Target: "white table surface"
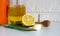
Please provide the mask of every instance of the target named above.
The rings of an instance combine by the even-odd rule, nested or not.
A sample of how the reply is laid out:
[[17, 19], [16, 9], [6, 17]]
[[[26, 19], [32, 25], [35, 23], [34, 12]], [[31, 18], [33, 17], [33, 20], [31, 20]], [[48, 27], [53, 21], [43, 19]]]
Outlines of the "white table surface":
[[2, 26], [0, 26], [0, 36], [60, 36], [60, 22], [51, 22], [51, 23], [50, 27], [42, 27], [40, 31], [28, 31], [30, 32], [26, 31], [20, 31], [12, 29], [5, 28]]

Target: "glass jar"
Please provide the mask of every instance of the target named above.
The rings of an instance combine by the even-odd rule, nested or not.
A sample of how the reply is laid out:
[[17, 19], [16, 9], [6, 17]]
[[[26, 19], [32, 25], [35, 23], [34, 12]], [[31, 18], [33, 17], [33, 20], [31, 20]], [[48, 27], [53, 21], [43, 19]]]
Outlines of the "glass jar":
[[[12, 22], [14, 24], [18, 23], [18, 22], [21, 22], [22, 18], [23, 15], [25, 15], [26, 12], [26, 8], [25, 5], [23, 4], [25, 2], [21, 1], [20, 3], [18, 2], [19, 0], [12, 0], [10, 1], [9, 12], [8, 12], [8, 20], [9, 22], [8, 23], [11, 24]], [[21, 4], [20, 4], [21, 3]]]

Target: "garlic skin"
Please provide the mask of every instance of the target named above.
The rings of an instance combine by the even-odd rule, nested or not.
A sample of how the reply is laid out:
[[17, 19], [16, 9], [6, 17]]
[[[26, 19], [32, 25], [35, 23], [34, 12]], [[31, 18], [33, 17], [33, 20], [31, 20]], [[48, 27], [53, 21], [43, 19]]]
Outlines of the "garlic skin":
[[38, 32], [40, 30], [42, 25], [40, 24], [35, 24], [34, 26], [34, 30], [35, 28]]

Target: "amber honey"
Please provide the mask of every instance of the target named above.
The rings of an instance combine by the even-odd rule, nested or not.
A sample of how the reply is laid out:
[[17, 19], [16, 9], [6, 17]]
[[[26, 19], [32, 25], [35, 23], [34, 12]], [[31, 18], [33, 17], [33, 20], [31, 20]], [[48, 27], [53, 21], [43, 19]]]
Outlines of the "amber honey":
[[9, 21], [14, 21], [14, 23], [17, 21], [21, 21], [22, 17], [26, 12], [26, 9], [24, 5], [20, 5], [16, 6], [10, 6], [9, 9], [9, 13], [8, 11], [9, 15], [8, 13], [9, 17], [8, 15], [9, 23], [11, 22]]

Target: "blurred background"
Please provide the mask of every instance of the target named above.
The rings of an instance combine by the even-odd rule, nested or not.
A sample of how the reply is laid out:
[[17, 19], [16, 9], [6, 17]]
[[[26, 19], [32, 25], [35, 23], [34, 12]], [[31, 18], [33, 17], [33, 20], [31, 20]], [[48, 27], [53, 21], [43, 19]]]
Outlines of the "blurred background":
[[[51, 21], [60, 21], [60, 2], [59, 2], [60, 0], [18, 0], [19, 2], [18, 2], [20, 5], [21, 1], [23, 1], [26, 7], [26, 11], [28, 14], [32, 14], [35, 18], [36, 20], [37, 21], [38, 18], [38, 14], [40, 14], [40, 19], [42, 22], [43, 20], [47, 20], [47, 19]], [[10, 3], [11, 5], [15, 5], [16, 4], [16, 0], [10, 0], [12, 2]], [[12, 3], [13, 2], [13, 3]]]

